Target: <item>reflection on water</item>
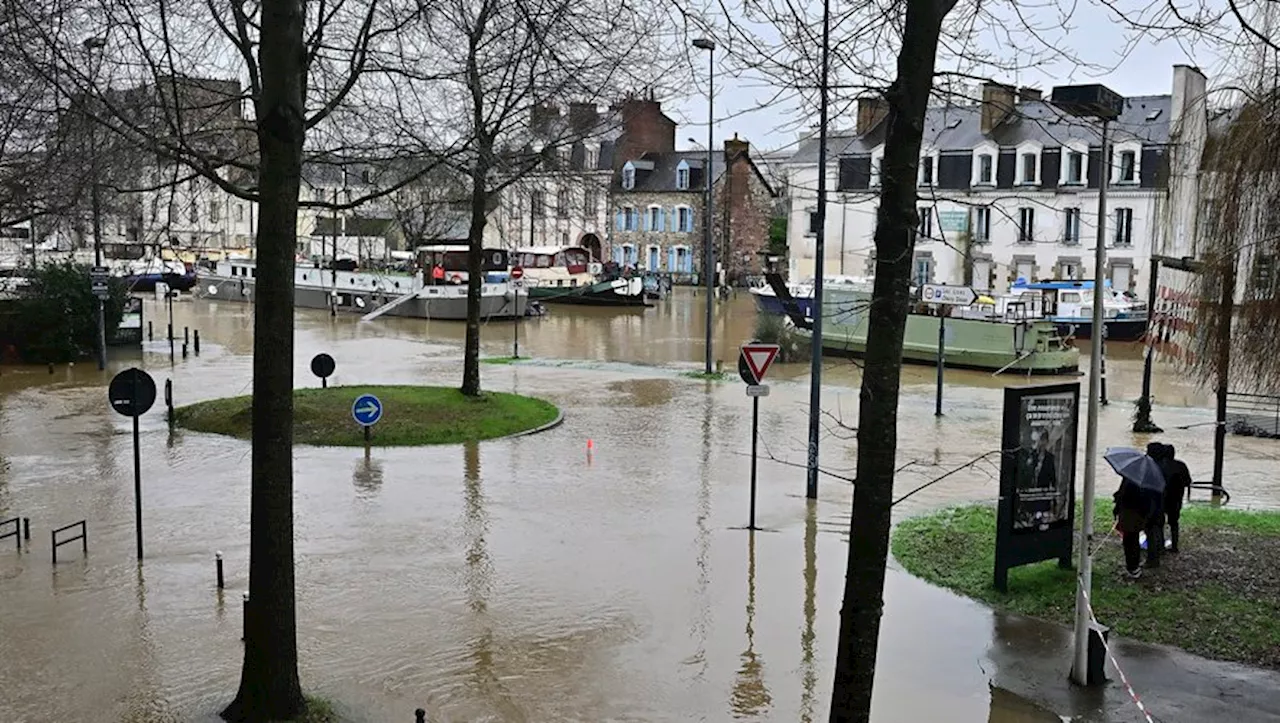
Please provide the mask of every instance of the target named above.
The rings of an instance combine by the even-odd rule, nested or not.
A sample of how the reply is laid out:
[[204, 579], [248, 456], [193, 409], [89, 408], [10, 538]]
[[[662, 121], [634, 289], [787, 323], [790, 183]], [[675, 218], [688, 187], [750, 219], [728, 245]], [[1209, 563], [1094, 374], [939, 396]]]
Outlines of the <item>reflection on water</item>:
[[354, 464], [352, 476], [352, 483], [364, 499], [376, 495], [383, 482], [383, 468], [380, 462], [371, 456], [370, 450], [366, 450], [365, 454]]
[[748, 530], [748, 552], [746, 614], [746, 633], [747, 647], [740, 655], [740, 664], [732, 691], [731, 708], [735, 717], [742, 718], [755, 717], [765, 712], [771, 706], [772, 698], [764, 681], [764, 664], [755, 650], [755, 635], [754, 626], [756, 599], [756, 577], [755, 530]]
[[817, 520], [817, 500], [806, 499], [804, 542], [804, 597], [803, 608], [804, 624], [800, 637], [802, 654], [801, 669], [801, 698], [800, 719], [805, 723], [811, 723], [814, 719], [815, 698], [814, 694], [817, 677], [814, 655], [816, 603], [817, 571], [816, 567], [817, 551], [816, 547], [818, 527]]

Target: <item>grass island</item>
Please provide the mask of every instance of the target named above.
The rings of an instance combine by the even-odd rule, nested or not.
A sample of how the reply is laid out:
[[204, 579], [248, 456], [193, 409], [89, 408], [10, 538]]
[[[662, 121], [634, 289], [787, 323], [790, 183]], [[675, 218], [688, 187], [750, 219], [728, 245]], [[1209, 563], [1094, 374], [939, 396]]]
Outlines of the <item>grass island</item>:
[[[1193, 504], [1183, 508], [1180, 553], [1163, 555], [1160, 568], [1147, 570], [1134, 582], [1123, 577], [1122, 551], [1117, 534], [1104, 541], [1095, 555], [1092, 602], [1099, 621], [1115, 633], [1136, 640], [1174, 646], [1206, 657], [1280, 670], [1280, 513], [1243, 511]], [[901, 522], [894, 531], [893, 554], [906, 570], [922, 579], [1002, 609], [1071, 626], [1074, 619], [1075, 571], [1059, 569], [1053, 560], [1009, 570], [1008, 594], [999, 593], [993, 585], [995, 510], [988, 506], [969, 506], [941, 511]], [[1112, 529], [1109, 500], [1100, 500], [1096, 526], [1100, 538]]]
[[[560, 417], [560, 411], [555, 405], [540, 399], [505, 393], [487, 392], [476, 398], [465, 397], [458, 389], [450, 387], [369, 385], [297, 389], [294, 393], [294, 444], [326, 446], [364, 446], [363, 432], [352, 416], [352, 404], [360, 394], [374, 394], [383, 403], [384, 413], [372, 430], [372, 446], [415, 446], [459, 443], [492, 439], [530, 431], [552, 423]], [[175, 425], [188, 429], [249, 439], [251, 434], [251, 395], [198, 402], [175, 409]]]

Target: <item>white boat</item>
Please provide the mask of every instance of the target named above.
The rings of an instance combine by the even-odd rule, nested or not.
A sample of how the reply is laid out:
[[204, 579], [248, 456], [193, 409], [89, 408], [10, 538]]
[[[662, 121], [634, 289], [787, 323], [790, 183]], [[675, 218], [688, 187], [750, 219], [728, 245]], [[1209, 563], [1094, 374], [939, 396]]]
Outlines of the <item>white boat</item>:
[[[303, 308], [328, 309], [332, 306], [340, 311], [359, 313], [370, 318], [381, 315], [443, 320], [465, 320], [467, 313], [467, 285], [458, 283], [424, 284], [423, 273], [404, 274], [364, 271], [345, 271], [301, 265], [295, 266], [294, 291], [295, 306]], [[205, 299], [252, 302], [256, 295], [256, 263], [251, 259], [218, 260], [211, 271], [202, 271], [194, 290], [196, 295]], [[482, 283], [480, 317], [487, 320], [523, 316], [527, 306], [527, 296], [514, 294], [507, 283]]]
[[[1059, 280], [1031, 282], [1019, 278], [1010, 288], [1009, 294], [996, 300], [995, 311], [999, 315], [1021, 314], [1027, 318], [1045, 319], [1054, 322], [1062, 336], [1087, 339], [1092, 337], [1092, 318], [1095, 293], [1093, 281]], [[1103, 283], [1103, 309], [1107, 339], [1115, 341], [1131, 341], [1140, 339], [1146, 332], [1148, 324], [1148, 311], [1146, 303], [1130, 295], [1111, 289], [1109, 280]]]
[[[824, 276], [823, 288], [824, 292], [829, 289], [845, 291], [872, 291], [873, 282], [872, 278], [844, 275]], [[806, 318], [812, 318], [811, 308], [814, 289], [814, 278], [810, 278], [797, 282], [791, 282], [786, 284], [789, 293], [796, 302], [800, 312]], [[767, 283], [748, 289], [756, 301], [758, 309], [763, 313], [785, 315], [786, 311], [772, 288]]]

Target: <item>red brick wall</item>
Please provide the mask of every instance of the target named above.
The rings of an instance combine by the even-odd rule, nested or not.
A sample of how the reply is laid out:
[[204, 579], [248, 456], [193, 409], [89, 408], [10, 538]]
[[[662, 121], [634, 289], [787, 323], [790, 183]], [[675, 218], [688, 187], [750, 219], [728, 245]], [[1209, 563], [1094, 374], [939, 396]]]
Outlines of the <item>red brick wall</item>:
[[617, 143], [614, 162], [615, 168], [620, 168], [626, 161], [636, 159], [648, 152], [671, 152], [675, 150], [675, 122], [665, 116], [658, 101], [635, 98], [631, 98], [622, 102], [617, 109], [621, 117], [623, 129]]

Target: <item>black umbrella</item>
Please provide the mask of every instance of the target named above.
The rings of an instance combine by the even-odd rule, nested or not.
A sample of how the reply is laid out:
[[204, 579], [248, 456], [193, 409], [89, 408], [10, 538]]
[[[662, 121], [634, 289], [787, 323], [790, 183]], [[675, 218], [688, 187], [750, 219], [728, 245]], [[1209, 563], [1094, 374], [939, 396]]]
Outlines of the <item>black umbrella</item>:
[[1144, 452], [1134, 448], [1126, 447], [1113, 447], [1106, 450], [1104, 458], [1121, 477], [1132, 482], [1140, 487], [1158, 492], [1163, 492], [1166, 484], [1163, 474], [1157, 462]]

